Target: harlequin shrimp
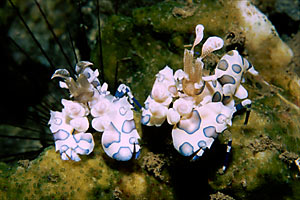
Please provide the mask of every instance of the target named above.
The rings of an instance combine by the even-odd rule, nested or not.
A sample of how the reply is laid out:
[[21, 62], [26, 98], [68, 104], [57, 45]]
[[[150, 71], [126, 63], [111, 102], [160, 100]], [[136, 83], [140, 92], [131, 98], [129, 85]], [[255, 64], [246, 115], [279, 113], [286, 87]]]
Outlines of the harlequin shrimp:
[[203, 80], [207, 81], [211, 81], [218, 82], [222, 85], [223, 95], [223, 104], [227, 106], [234, 107], [235, 103], [233, 97], [234, 96], [243, 101], [237, 106], [240, 108], [244, 107], [247, 109], [245, 123], [243, 124], [247, 124], [249, 117], [251, 105], [251, 100], [247, 99], [248, 95], [247, 90], [240, 84], [243, 80], [243, 73], [249, 73], [257, 77], [258, 73], [249, 61], [241, 56], [238, 51], [232, 50], [223, 56], [219, 62], [215, 70], [215, 74], [211, 76], [203, 77]]
[[[139, 107], [139, 105], [133, 96], [128, 86], [121, 84], [116, 92], [115, 96], [110, 95], [109, 93], [101, 94], [98, 98], [96, 102], [90, 104], [91, 109], [91, 113], [94, 118], [92, 121], [92, 125], [94, 129], [98, 131], [103, 132], [102, 139], [102, 145], [105, 152], [110, 157], [120, 161], [127, 161], [131, 159], [134, 154], [137, 159], [140, 153], [140, 148], [139, 141], [140, 137], [136, 129], [135, 123], [133, 117], [133, 113], [132, 108], [134, 108], [132, 104], [135, 102]], [[130, 99], [131, 105], [128, 101], [128, 98]], [[128, 94], [128, 97], [124, 95]]]
[[[224, 43], [222, 39], [216, 36], [210, 37], [206, 40], [202, 47], [202, 55], [195, 60], [194, 57], [194, 47], [200, 43], [203, 37], [203, 33], [204, 27], [201, 25], [197, 25], [195, 29], [196, 33], [196, 38], [193, 45], [191, 50], [185, 49], [183, 61], [184, 65], [184, 71], [178, 69], [175, 73], [175, 79], [178, 80], [179, 90], [179, 97], [188, 96], [193, 97], [194, 102], [195, 106], [200, 104], [203, 105], [209, 102], [220, 102], [222, 99], [222, 90], [221, 85], [217, 82], [206, 82], [202, 80], [204, 63], [201, 60], [214, 51], [221, 49], [223, 47]], [[180, 75], [176, 74], [182, 74]]]
[[[88, 107], [85, 104], [93, 94], [93, 90], [90, 86], [89, 82], [85, 75], [80, 73], [76, 81], [72, 78], [67, 70], [63, 69], [59, 69], [53, 74], [52, 78], [59, 77], [63, 78], [65, 81], [60, 81], [59, 83], [60, 87], [69, 89], [71, 97], [74, 97], [75, 101], [73, 101], [62, 99], [62, 103], [64, 107], [61, 112], [50, 111], [51, 117], [49, 121], [50, 129], [53, 134], [55, 142], [56, 151], [60, 151], [61, 157], [64, 160], [69, 160], [80, 161], [80, 157], [76, 154], [87, 155], [93, 151], [94, 145], [93, 137], [91, 133], [85, 133], [89, 127], [89, 122], [87, 116], [89, 113]], [[87, 68], [92, 63], [86, 62], [79, 62], [76, 67], [77, 69], [82, 68]]]
[[[215, 70], [215, 74], [211, 76], [203, 77], [203, 80], [208, 81], [218, 81], [222, 86], [224, 98], [223, 103], [232, 107], [234, 106], [234, 101], [232, 97], [234, 96], [240, 99], [244, 99], [247, 98], [248, 94], [247, 90], [241, 85], [242, 77], [243, 79], [243, 74], [248, 72], [253, 75], [258, 75], [258, 73], [251, 64], [251, 63], [241, 56], [236, 50], [232, 50], [222, 57], [217, 66]], [[244, 106], [249, 104], [252, 102], [249, 100], [244, 100]]]
[[[223, 56], [218, 64], [214, 75], [206, 77], [203, 73], [203, 64], [202, 59], [214, 51], [222, 48], [224, 43], [222, 39], [216, 36], [210, 37], [206, 40], [202, 47], [202, 52], [200, 57], [194, 59], [194, 48], [202, 41], [204, 27], [198, 24], [195, 29], [196, 33], [196, 38], [191, 50], [185, 49], [183, 62], [184, 64], [184, 70], [178, 69], [173, 76], [173, 73], [168, 66], [162, 70], [169, 70], [168, 82], [168, 87], [161, 87], [163, 92], [159, 95], [165, 100], [168, 99], [167, 103], [158, 102], [159, 97], [153, 98], [153, 91], [159, 91], [160, 85], [157, 84], [160, 79], [156, 78], [151, 94], [145, 102], [145, 109], [142, 116], [142, 123], [146, 125], [152, 125], [151, 118], [157, 115], [162, 116], [160, 123], [158, 125], [162, 124], [166, 116], [168, 123], [174, 126], [172, 132], [172, 136], [174, 148], [182, 155], [191, 157], [193, 161], [202, 156], [205, 150], [210, 148], [215, 139], [230, 126], [232, 125], [233, 114], [242, 109], [250, 107], [251, 101], [246, 99], [248, 94], [246, 90], [240, 83], [242, 79], [242, 75], [247, 71], [254, 75], [258, 74], [250, 63], [239, 55], [237, 51], [232, 51]], [[227, 147], [227, 152], [223, 169], [225, 171], [231, 147], [231, 140], [230, 138]], [[243, 100], [240, 104], [234, 105], [233, 96]], [[151, 112], [155, 108], [147, 109], [152, 104], [159, 111]], [[248, 122], [249, 112], [247, 112], [245, 123]], [[172, 107], [168, 108], [172, 100], [175, 100]], [[161, 70], [157, 76], [160, 77]], [[149, 115], [149, 110], [152, 115]]]
[[[219, 49], [223, 46], [223, 40], [217, 37], [209, 37], [203, 46], [202, 55], [194, 62], [193, 58], [194, 54], [193, 50], [185, 50], [184, 55], [184, 71], [180, 69], [173, 74], [173, 70], [167, 66], [156, 75], [156, 79], [152, 89], [151, 93], [146, 100], [142, 115], [142, 122], [144, 125], [153, 126], [151, 125], [159, 126], [166, 120], [167, 113], [172, 111], [168, 110], [170, 104], [174, 98], [183, 97], [191, 97], [192, 101], [197, 105], [201, 103], [204, 104], [210, 102], [218, 102], [222, 100], [222, 91], [221, 85], [217, 82], [213, 82], [205, 83], [202, 79], [202, 69], [204, 64], [201, 60], [212, 52]], [[203, 37], [203, 31], [204, 27], [199, 24], [196, 28], [197, 37], [192, 48], [200, 42]]]
[[210, 148], [214, 140], [221, 133], [226, 129], [228, 125], [231, 125], [231, 121], [234, 110], [229, 108], [225, 106], [220, 102], [211, 102], [202, 106], [198, 106], [193, 109], [187, 118], [181, 118], [172, 131], [173, 144], [176, 150], [181, 154], [185, 156], [192, 156], [192, 159], [195, 160], [203, 154], [205, 149]]
[[[93, 151], [94, 147], [94, 142], [93, 137], [91, 133], [85, 133], [89, 126], [87, 118], [84, 116], [86, 113], [77, 117], [71, 116], [76, 112], [75, 109], [82, 109], [81, 105], [77, 104], [78, 105], [66, 105], [68, 104], [73, 104], [69, 102], [65, 102], [65, 107], [62, 112], [57, 112], [51, 111], [51, 117], [49, 123], [51, 124], [50, 129], [53, 134], [53, 136], [55, 143], [55, 149], [60, 152], [62, 160], [69, 160], [80, 161], [78, 154], [83, 155], [89, 155]], [[74, 110], [68, 114], [68, 111], [65, 110]]]
[[167, 116], [168, 108], [171, 102], [172, 102], [172, 98], [177, 92], [177, 90], [175, 84], [175, 80], [173, 76], [173, 70], [167, 66], [157, 74], [156, 75], [156, 79], [152, 89], [151, 93], [148, 97], [145, 102], [145, 108], [142, 109], [142, 118], [141, 120], [142, 124], [150, 126], [160, 126], [165, 120]]
[[138, 143], [139, 136], [136, 130], [132, 110], [134, 102], [140, 106], [132, 94], [129, 88], [123, 84], [119, 86], [115, 96], [111, 95], [107, 90], [108, 86], [105, 82], [102, 86], [97, 78], [99, 74], [98, 70], [93, 71], [90, 67], [92, 63], [86, 61], [82, 61], [76, 64], [75, 70], [78, 75], [76, 76], [77, 80], [75, 81], [67, 70], [63, 69], [56, 70], [52, 77], [60, 77], [65, 80], [59, 82], [60, 87], [69, 89], [70, 93], [70, 97], [74, 97], [74, 101], [66, 100], [62, 100], [63, 105], [65, 106], [62, 112], [55, 112], [51, 111], [51, 118], [49, 122], [51, 131], [54, 135], [56, 149], [61, 151], [62, 159], [66, 160], [71, 159], [76, 161], [80, 160], [76, 153], [87, 155], [93, 151], [94, 145], [93, 136], [89, 133], [83, 133], [89, 129], [89, 122], [87, 117], [90, 113], [94, 117], [92, 121], [92, 127], [98, 131], [103, 132], [102, 139], [102, 145], [106, 154], [111, 157], [117, 160], [124, 161], [130, 160], [135, 153], [135, 158], [139, 156], [140, 147]]

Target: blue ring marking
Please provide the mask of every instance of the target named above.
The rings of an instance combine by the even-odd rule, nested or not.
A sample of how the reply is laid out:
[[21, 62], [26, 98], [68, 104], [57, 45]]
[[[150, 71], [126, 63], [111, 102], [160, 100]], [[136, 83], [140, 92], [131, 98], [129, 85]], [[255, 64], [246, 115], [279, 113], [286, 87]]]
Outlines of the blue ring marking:
[[88, 142], [88, 143], [92, 143], [92, 139], [83, 139], [81, 136], [78, 141], [75, 136], [77, 134], [73, 135], [72, 135], [76, 143], [78, 143], [82, 140]]
[[[113, 128], [119, 135], [119, 139], [111, 142], [109, 143], [103, 144], [105, 148], [109, 148], [110, 145], [114, 143], [119, 143], [121, 139], [121, 134], [113, 124], [111, 121], [111, 124]], [[103, 138], [104, 133], [102, 136]]]
[[223, 114], [219, 114], [216, 118], [216, 122], [220, 124], [221, 124], [225, 123], [220, 121], [222, 120], [218, 119], [222, 116], [224, 116], [225, 118], [227, 117]]
[[224, 96], [223, 94], [223, 98], [222, 103], [225, 105], [230, 102], [227, 101], [230, 100], [231, 97], [229, 96]]
[[[113, 154], [112, 158], [113, 158], [120, 161], [127, 161], [131, 159], [132, 155], [132, 153], [129, 147], [120, 147], [117, 153]], [[127, 153], [127, 156], [121, 155], [124, 154], [126, 155]]]
[[205, 141], [203, 140], [202, 140], [198, 142], [198, 146], [203, 149], [205, 149], [207, 145]]
[[152, 95], [152, 89], [149, 95], [151, 99], [154, 99]]
[[196, 116], [198, 121], [199, 121], [196, 127], [195, 127], [190, 131], [189, 131], [184, 128], [180, 126], [180, 120], [177, 126], [177, 128], [182, 130], [186, 132], [186, 133], [191, 135], [192, 134], [199, 130], [201, 122], [201, 119], [199, 114], [197, 110], [194, 110], [193, 113], [192, 119], [194, 116], [194, 112]]
[[196, 93], [196, 95], [200, 95], [203, 91], [205, 87], [206, 82], [203, 82], [203, 86], [200, 88], [199, 92]]
[[141, 121], [141, 122], [143, 125], [147, 125], [150, 120], [150, 118], [151, 118], [149, 114], [148, 114], [144, 116], [142, 116]]
[[216, 132], [216, 128], [213, 126], [207, 126], [209, 127], [205, 127], [203, 130], [204, 135], [209, 138], [214, 137], [212, 138], [216, 138], [217, 134]]
[[[73, 157], [72, 152], [72, 148], [70, 154], [70, 159], [73, 160], [74, 160]], [[67, 154], [67, 153], [66, 152], [66, 154]]]
[[[71, 154], [70, 159], [78, 162], [79, 160], [80, 162], [80, 159], [76, 152], [75, 151], [71, 149]], [[73, 154], [75, 154], [74, 158], [73, 155]]]
[[215, 92], [212, 98], [212, 102], [219, 102], [223, 99], [222, 98], [221, 94], [217, 91], [218, 92]]
[[149, 108], [149, 102], [145, 103], [145, 110], [148, 110]]
[[99, 81], [98, 80], [94, 80], [93, 82], [92, 80], [92, 85], [94, 85], [94, 87], [97, 87], [101, 85]]
[[[216, 88], [217, 82], [218, 81], [215, 80], [211, 81], [214, 88]], [[205, 82], [204, 81], [204, 83], [205, 83]]]
[[165, 79], [165, 75], [164, 75], [160, 73], [159, 73], [157, 77], [158, 82], [163, 82]]
[[127, 109], [123, 106], [119, 108], [119, 111], [120, 115], [125, 116], [127, 112]]
[[77, 154], [76, 149], [78, 148], [84, 151], [85, 151], [86, 155], [87, 154], [90, 152], [89, 149], [87, 149], [81, 148], [78, 144], [74, 149], [74, 150]]
[[137, 140], [136, 137], [132, 137], [129, 139], [129, 143], [132, 144], [137, 144]]
[[247, 70], [249, 70], [252, 66], [251, 62], [248, 61], [248, 66]]
[[190, 143], [186, 142], [184, 142], [179, 148], [179, 152], [184, 156], [189, 156], [193, 154], [194, 153], [194, 149], [192, 145]]
[[221, 59], [223, 60], [220, 60], [217, 66], [217, 69], [219, 69], [223, 71], [226, 71], [228, 68], [228, 63], [225, 59]]
[[83, 74], [88, 80], [91, 76], [90, 72], [84, 71]]
[[122, 132], [126, 133], [127, 134], [131, 133], [135, 128], [135, 124], [133, 119], [129, 120], [125, 120], [123, 123], [122, 128]]
[[220, 83], [222, 86], [226, 84], [235, 84], [236, 82], [234, 78], [232, 76], [228, 75], [223, 75], [223, 76], [217, 79]]
[[[68, 137], [69, 139], [70, 133], [63, 129], [59, 129], [58, 132], [57, 132], [54, 134], [53, 135], [54, 141], [61, 140], [66, 140]], [[63, 137], [63, 135], [61, 134], [65, 133], [67, 135]]]
[[241, 66], [237, 64], [233, 64], [232, 66], [232, 70], [237, 74], [239, 74], [242, 70]]
[[56, 125], [61, 125], [63, 121], [61, 118], [56, 117], [55, 119], [54, 117], [55, 122], [53, 123]]
[[62, 145], [59, 150], [60, 150], [60, 153], [63, 153], [65, 152], [70, 148], [66, 145]]

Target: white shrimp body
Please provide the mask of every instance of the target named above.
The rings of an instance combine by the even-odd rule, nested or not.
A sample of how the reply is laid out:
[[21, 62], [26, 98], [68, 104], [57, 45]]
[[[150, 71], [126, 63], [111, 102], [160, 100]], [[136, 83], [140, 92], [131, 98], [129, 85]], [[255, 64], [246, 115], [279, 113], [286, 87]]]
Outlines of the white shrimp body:
[[136, 129], [135, 123], [133, 117], [132, 105], [130, 104], [125, 96], [119, 99], [114, 99], [112, 95], [108, 95], [109, 97], [105, 100], [110, 99], [107, 106], [109, 107], [104, 114], [93, 119], [92, 125], [96, 130], [100, 131], [104, 131], [102, 137], [102, 145], [105, 152], [108, 156], [117, 160], [122, 161], [127, 161], [131, 159], [134, 153], [136, 154], [136, 159], [139, 155], [140, 148], [138, 140], [141, 139]]
[[172, 132], [173, 145], [178, 152], [184, 156], [191, 156], [198, 153], [193, 159], [202, 155], [204, 149], [210, 148], [213, 142], [217, 137], [219, 133], [221, 133], [226, 129], [228, 125], [231, 125], [231, 121], [232, 115], [235, 111], [234, 109], [231, 109], [225, 106], [220, 102], [212, 102], [196, 108], [192, 111], [192, 115], [186, 119], [181, 119], [173, 129]]

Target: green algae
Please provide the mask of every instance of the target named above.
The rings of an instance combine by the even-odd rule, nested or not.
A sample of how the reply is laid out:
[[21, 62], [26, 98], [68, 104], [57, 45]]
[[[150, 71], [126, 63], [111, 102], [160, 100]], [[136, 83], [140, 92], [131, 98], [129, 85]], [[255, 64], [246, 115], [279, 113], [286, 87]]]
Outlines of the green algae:
[[[163, 2], [157, 5], [150, 7], [136, 9], [133, 13], [133, 17], [136, 25], [141, 26], [151, 26], [155, 32], [172, 33], [174, 32], [181, 33], [193, 32], [195, 26], [200, 23], [203, 24], [208, 34], [214, 33], [222, 37], [225, 33], [225, 30], [232, 26], [231, 22], [236, 21], [237, 17], [233, 14], [230, 14], [232, 10], [225, 8], [225, 6], [230, 4], [230, 2], [225, 2], [226, 5], [219, 1], [214, 0], [210, 1], [201, 1], [200, 3], [196, 4], [187, 5], [186, 3], [174, 2]], [[192, 12], [190, 16], [185, 18], [178, 13], [174, 12], [174, 8], [179, 8], [185, 10], [188, 12]], [[213, 22], [216, 23], [214, 27], [208, 25]], [[228, 19], [226, 21], [222, 20], [224, 18]]]

